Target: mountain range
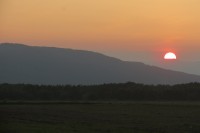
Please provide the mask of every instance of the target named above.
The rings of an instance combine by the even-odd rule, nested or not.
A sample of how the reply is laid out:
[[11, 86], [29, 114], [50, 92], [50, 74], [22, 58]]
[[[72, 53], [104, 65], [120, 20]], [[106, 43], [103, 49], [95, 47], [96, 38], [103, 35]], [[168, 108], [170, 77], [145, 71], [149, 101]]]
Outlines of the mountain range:
[[174, 71], [161, 68], [154, 66], [147, 65], [143, 63], [139, 62], [132, 62], [124, 61], [98, 53], [89, 51], [77, 50], [62, 48], [47, 47], [29, 46], [21, 44], [6, 43], [2, 43], [0, 46], [0, 83], [9, 83], [14, 84], [18, 83], [33, 84], [56, 85], [63, 85], [67, 84], [76, 85], [80, 84], [82, 85], [99, 84], [110, 83], [114, 83], [133, 82], [147, 84], [176, 84], [192, 82], [200, 82], [200, 76], [186, 73], [182, 72]]

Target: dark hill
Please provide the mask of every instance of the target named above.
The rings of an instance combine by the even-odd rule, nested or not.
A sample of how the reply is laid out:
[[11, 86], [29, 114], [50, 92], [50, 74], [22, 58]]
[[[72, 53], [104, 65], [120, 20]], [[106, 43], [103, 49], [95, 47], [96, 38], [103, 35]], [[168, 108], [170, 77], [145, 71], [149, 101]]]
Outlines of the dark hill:
[[130, 62], [122, 61], [118, 59], [106, 56], [98, 53], [87, 51], [67, 49], [62, 48], [42, 47], [35, 47], [18, 44], [5, 43], [0, 45], [0, 83], [12, 83], [45, 84], [49, 84], [53, 85], [58, 84], [91, 84], [114, 83], [118, 83], [130, 81], [139, 83], [150, 84], [174, 84], [192, 82], [200, 82], [200, 76], [188, 74], [180, 72], [168, 70], [157, 67], [146, 65], [142, 63], [136, 62]]

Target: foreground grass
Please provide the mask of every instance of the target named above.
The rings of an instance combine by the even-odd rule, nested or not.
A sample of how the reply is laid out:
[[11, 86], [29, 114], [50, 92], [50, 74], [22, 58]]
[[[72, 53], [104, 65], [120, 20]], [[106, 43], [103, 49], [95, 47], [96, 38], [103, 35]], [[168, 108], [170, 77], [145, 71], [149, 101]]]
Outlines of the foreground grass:
[[38, 103], [34, 104], [30, 103], [18, 104], [0, 104], [0, 133], [200, 133], [200, 104], [188, 103], [166, 103], [146, 102], [134, 103], [50, 103], [52, 104], [44, 103]]

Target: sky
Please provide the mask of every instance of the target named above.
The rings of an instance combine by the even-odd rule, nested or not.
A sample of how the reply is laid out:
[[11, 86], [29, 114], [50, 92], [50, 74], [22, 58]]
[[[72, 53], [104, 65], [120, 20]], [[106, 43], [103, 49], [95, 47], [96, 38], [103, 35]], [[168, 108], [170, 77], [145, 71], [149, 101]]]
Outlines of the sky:
[[29, 45], [40, 46], [46, 46], [89, 50], [99, 52], [125, 60], [143, 62], [149, 64], [155, 64], [162, 61], [164, 54], [169, 51], [177, 53], [177, 60], [190, 61], [199, 61], [200, 53], [199, 51], [200, 47], [200, 0], [0, 0], [0, 43], [7, 42], [21, 43]]

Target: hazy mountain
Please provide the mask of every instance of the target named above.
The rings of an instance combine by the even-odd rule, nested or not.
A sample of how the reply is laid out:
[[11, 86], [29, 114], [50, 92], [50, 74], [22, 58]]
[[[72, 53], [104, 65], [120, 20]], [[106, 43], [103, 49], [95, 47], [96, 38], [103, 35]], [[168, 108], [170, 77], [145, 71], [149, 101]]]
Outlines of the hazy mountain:
[[164, 68], [170, 69], [173, 70], [185, 72], [187, 73], [200, 75], [200, 62], [190, 61], [184, 61], [180, 60], [182, 61], [177, 60], [177, 61], [168, 62], [164, 64], [164, 63], [157, 64], [157, 66]]
[[0, 45], [0, 83], [19, 83], [42, 84], [91, 84], [114, 83], [125, 82], [130, 81], [139, 83], [152, 84], [169, 84], [184, 83], [189, 82], [200, 81], [200, 76], [188, 74], [180, 72], [168, 70], [157, 67], [146, 65], [142, 63], [136, 62], [130, 62], [122, 61], [118, 59], [106, 56], [98, 53], [87, 51], [67, 49], [47, 47], [34, 47], [18, 44], [11, 44], [5, 43]]

